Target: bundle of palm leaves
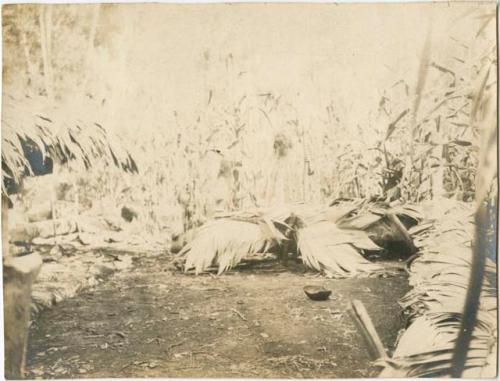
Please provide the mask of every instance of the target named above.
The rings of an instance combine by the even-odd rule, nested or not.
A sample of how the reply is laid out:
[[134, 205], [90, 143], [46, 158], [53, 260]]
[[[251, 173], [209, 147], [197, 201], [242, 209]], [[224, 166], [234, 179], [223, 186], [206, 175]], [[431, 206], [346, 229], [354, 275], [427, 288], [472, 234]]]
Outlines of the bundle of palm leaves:
[[[379, 376], [384, 377], [437, 377], [450, 376], [452, 372], [452, 359], [463, 315], [464, 305], [468, 288], [473, 251], [471, 247], [474, 234], [473, 206], [455, 202], [441, 209], [435, 204], [432, 210], [441, 212], [435, 220], [426, 221], [410, 230], [417, 246], [421, 248], [418, 256], [409, 261], [408, 266], [410, 284], [414, 288], [399, 302], [409, 315], [409, 326], [399, 339], [397, 347], [391, 359], [380, 362], [385, 368]], [[467, 378], [494, 377], [496, 370], [496, 312], [497, 306], [496, 269], [494, 261], [488, 258], [485, 271], [476, 325], [474, 329], [466, 361], [463, 376]]]
[[[289, 251], [295, 252], [306, 266], [322, 273], [329, 277], [349, 277], [374, 274], [383, 270], [381, 266], [368, 260], [363, 254], [382, 251], [381, 226], [388, 224], [387, 230], [403, 242], [406, 238], [401, 236], [406, 229], [399, 219], [418, 219], [418, 212], [408, 207], [399, 206], [392, 208], [386, 205], [347, 200], [335, 202], [328, 206], [304, 204], [289, 205], [277, 208], [257, 209], [218, 216], [193, 232], [191, 241], [184, 246], [179, 255], [185, 259], [184, 271], [194, 270], [197, 275], [217, 265], [219, 274], [237, 265], [249, 253], [268, 253], [272, 251], [287, 255]], [[408, 254], [413, 254], [413, 248], [409, 244]], [[371, 229], [376, 225], [379, 229]]]

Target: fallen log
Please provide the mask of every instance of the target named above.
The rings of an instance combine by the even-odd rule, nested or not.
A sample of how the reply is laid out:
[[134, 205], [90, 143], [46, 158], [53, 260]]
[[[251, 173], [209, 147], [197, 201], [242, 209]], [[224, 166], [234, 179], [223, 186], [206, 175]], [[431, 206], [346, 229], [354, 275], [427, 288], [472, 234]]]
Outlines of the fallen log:
[[60, 218], [62, 219], [49, 220], [17, 225], [12, 228], [9, 233], [11, 243], [12, 242], [32, 242], [34, 238], [40, 237], [43, 238], [47, 238], [54, 237], [58, 235], [64, 235], [76, 232], [77, 230], [77, 224], [74, 220]]

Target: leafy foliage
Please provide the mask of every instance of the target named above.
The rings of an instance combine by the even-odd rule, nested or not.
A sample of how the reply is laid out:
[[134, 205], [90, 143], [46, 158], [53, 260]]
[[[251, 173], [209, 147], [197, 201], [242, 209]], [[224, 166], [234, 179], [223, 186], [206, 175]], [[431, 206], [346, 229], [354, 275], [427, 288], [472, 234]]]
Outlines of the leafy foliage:
[[137, 165], [129, 152], [125, 150], [117, 137], [111, 135], [98, 123], [90, 123], [77, 117], [73, 120], [68, 121], [66, 109], [63, 113], [56, 107], [48, 108], [44, 100], [27, 99], [19, 100], [5, 93], [3, 104], [2, 124], [3, 128], [2, 143], [3, 187], [7, 177], [19, 184], [23, 176], [33, 174], [32, 165], [24, 147], [27, 142], [31, 141], [44, 157], [50, 157], [61, 163], [69, 162], [79, 168], [85, 170], [98, 163], [114, 165], [125, 171], [137, 171]]
[[[198, 226], [219, 211], [231, 212], [252, 207], [264, 207], [279, 203], [322, 203], [337, 197], [419, 201], [433, 198], [438, 195], [471, 201], [474, 197], [480, 127], [473, 119], [484, 111], [487, 98], [494, 101], [496, 63], [491, 28], [494, 15], [488, 7], [476, 7], [456, 21], [460, 26], [432, 40], [447, 47], [444, 53], [431, 44], [420, 66], [424, 82], [412, 83], [410, 73], [393, 73], [377, 90], [382, 96], [368, 107], [365, 115], [353, 115], [345, 100], [332, 92], [317, 98], [316, 89], [300, 96], [292, 88], [251, 87], [252, 62], [240, 52], [208, 47], [194, 56], [201, 77], [199, 97], [187, 112], [166, 101], [165, 89], [171, 86], [168, 75], [158, 78], [157, 73], [163, 69], [161, 60], [149, 60], [142, 43], [158, 35], [157, 26], [145, 27], [150, 13], [130, 12], [115, 4], [41, 6], [24, 4], [6, 6], [3, 19], [5, 87], [27, 94], [44, 95], [69, 104], [74, 103], [87, 114], [100, 115], [107, 132], [118, 131], [131, 141], [129, 149], [142, 171], [136, 180], [130, 180], [110, 171], [99, 173], [100, 178], [110, 183], [106, 187], [95, 183], [94, 174], [79, 174], [79, 183], [88, 183], [104, 197], [119, 189], [129, 189], [126, 194], [148, 210], [151, 227], [158, 231], [165, 226], [164, 221], [183, 218], [183, 230]], [[167, 57], [171, 52], [160, 42], [152, 44], [153, 53]], [[335, 83], [326, 83], [325, 88], [335, 88]], [[418, 111], [414, 106], [418, 97]]]
[[[305, 266], [331, 277], [348, 277], [373, 274], [383, 270], [380, 266], [364, 258], [362, 252], [376, 252], [381, 250], [363, 229], [380, 221], [386, 214], [394, 212], [389, 208], [376, 207], [377, 214], [372, 213], [367, 205], [363, 210], [361, 202], [343, 202], [329, 207], [304, 204], [289, 205], [277, 208], [251, 210], [222, 215], [195, 230], [193, 238], [178, 255], [186, 257], [185, 270], [195, 269], [196, 275], [217, 264], [219, 274], [236, 265], [249, 253], [265, 253], [272, 249], [286, 251], [290, 247], [288, 243], [292, 241]], [[353, 225], [353, 220], [362, 216], [369, 216], [371, 223], [360, 228]]]
[[231, 220], [217, 220], [200, 227], [197, 232], [196, 239], [184, 247], [179, 255], [186, 255], [185, 270], [189, 270], [194, 268], [196, 275], [206, 270], [214, 263], [218, 265], [218, 273], [220, 274], [230, 269], [240, 262], [244, 255], [248, 253], [267, 252], [268, 246], [272, 246], [272, 241], [266, 239], [260, 227], [256, 223]]
[[304, 264], [309, 267], [323, 273], [329, 277], [347, 277], [365, 273], [371, 274], [381, 270], [381, 267], [368, 261], [360, 255], [360, 250], [366, 250], [377, 251], [381, 249], [373, 243], [363, 231], [349, 230], [343, 230], [338, 228], [329, 221], [321, 221], [300, 229], [297, 232], [297, 244]]

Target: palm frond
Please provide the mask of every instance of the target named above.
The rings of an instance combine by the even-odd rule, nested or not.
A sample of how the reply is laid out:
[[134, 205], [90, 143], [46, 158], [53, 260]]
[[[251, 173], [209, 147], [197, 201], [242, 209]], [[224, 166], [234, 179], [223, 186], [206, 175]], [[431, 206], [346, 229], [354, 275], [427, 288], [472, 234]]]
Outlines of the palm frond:
[[22, 176], [33, 174], [31, 162], [25, 151], [24, 147], [28, 141], [45, 157], [57, 158], [61, 162], [71, 162], [80, 167], [86, 169], [98, 163], [116, 166], [125, 171], [137, 172], [137, 165], [129, 152], [123, 148], [123, 145], [117, 136], [113, 136], [100, 125], [75, 116], [66, 110], [47, 104], [44, 100], [28, 98], [17, 99], [7, 94], [3, 96], [2, 115], [2, 163], [4, 180], [9, 177], [18, 184]]
[[371, 262], [361, 254], [383, 250], [367, 232], [345, 223], [352, 220], [352, 215], [363, 217], [363, 213], [375, 216], [378, 221], [386, 217], [382, 209], [375, 214], [368, 210], [358, 211], [363, 203], [353, 202], [333, 205], [326, 208], [324, 205], [296, 204], [264, 209], [255, 209], [217, 215], [215, 219], [195, 231], [192, 239], [178, 254], [186, 258], [185, 271], [194, 269], [196, 275], [217, 264], [219, 274], [237, 265], [247, 253], [265, 253], [271, 248], [285, 249], [286, 245], [279, 247], [284, 241], [295, 240], [297, 251], [305, 266], [331, 277], [340, 278], [374, 274], [383, 270], [382, 266]]
[[270, 236], [263, 232], [262, 228], [258, 223], [238, 220], [224, 219], [209, 222], [198, 229], [193, 240], [184, 247], [179, 254], [179, 256], [185, 256], [186, 260], [184, 268], [187, 271], [193, 269], [197, 275], [203, 272], [213, 265], [218, 265], [218, 273], [220, 274], [238, 264], [246, 254], [250, 253], [265, 252], [277, 242]]
[[[442, 377], [451, 375], [451, 370], [453, 353], [462, 315], [458, 313], [440, 312], [434, 312], [426, 314], [414, 321], [401, 338], [392, 358], [386, 364], [386, 370], [381, 373], [379, 377]], [[466, 362], [463, 376], [467, 378], [488, 377], [484, 368], [488, 365], [490, 353], [496, 341], [495, 336], [495, 322], [489, 314], [481, 313], [474, 331], [471, 344]]]
[[297, 230], [297, 245], [303, 261], [306, 266], [321, 272], [330, 277], [350, 277], [364, 273], [373, 273], [382, 269], [379, 265], [372, 263], [367, 260], [360, 254], [360, 250], [380, 250], [380, 247], [374, 244], [363, 231], [347, 230], [340, 229], [334, 224], [327, 220], [323, 220]]
[[[471, 247], [474, 228], [471, 218], [472, 212], [471, 208], [464, 204], [457, 204], [454, 200], [454, 207], [435, 207], [434, 223], [424, 229], [413, 229], [414, 239], [421, 248], [420, 254], [408, 263], [409, 281], [412, 288], [399, 302], [409, 315], [410, 325], [400, 338], [392, 359], [384, 364], [385, 368], [379, 376], [384, 377], [428, 377], [451, 376], [453, 353], [460, 328], [469, 281], [473, 252]], [[496, 316], [497, 306], [496, 267], [494, 262], [488, 258], [482, 287], [478, 318], [465, 364], [465, 371], [462, 377], [471, 378], [495, 376], [496, 363], [491, 360], [492, 353], [496, 353]]]
[[391, 205], [379, 202], [351, 201], [343, 201], [345, 202], [338, 203], [337, 206], [346, 208], [351, 207], [352, 211], [344, 216], [337, 222], [340, 227], [361, 230], [365, 230], [377, 223], [383, 218], [388, 215], [395, 215], [400, 219], [405, 221], [410, 220], [412, 225], [417, 225], [423, 218], [422, 211], [416, 206], [409, 204], [403, 204]]

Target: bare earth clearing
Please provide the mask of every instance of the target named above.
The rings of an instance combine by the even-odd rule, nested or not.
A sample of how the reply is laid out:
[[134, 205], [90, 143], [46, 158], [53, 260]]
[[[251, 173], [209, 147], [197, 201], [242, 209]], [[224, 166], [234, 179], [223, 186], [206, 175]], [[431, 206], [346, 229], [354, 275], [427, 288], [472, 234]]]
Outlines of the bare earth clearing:
[[[404, 272], [396, 276], [360, 279], [331, 280], [277, 264], [256, 266], [232, 272], [219, 277], [208, 275], [196, 277], [170, 271], [170, 257], [165, 255], [151, 256], [136, 255], [131, 269], [116, 273], [95, 289], [65, 301], [42, 313], [32, 327], [28, 360], [29, 376], [34, 378], [113, 377], [279, 377], [310, 378], [361, 377], [375, 375], [376, 369], [370, 366], [370, 357], [366, 343], [349, 311], [350, 301], [357, 298], [364, 303], [385, 345], [390, 351], [404, 322], [397, 300], [409, 290]], [[331, 300], [314, 303], [305, 297], [302, 287], [309, 284], [324, 286], [333, 290]]]

